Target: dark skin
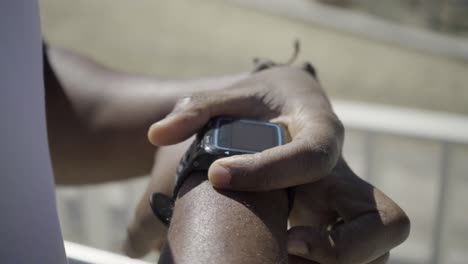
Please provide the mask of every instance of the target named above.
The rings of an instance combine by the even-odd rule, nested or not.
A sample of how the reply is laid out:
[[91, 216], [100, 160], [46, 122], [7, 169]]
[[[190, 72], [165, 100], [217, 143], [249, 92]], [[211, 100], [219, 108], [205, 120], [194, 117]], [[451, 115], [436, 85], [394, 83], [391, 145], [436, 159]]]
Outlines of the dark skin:
[[[92, 120], [96, 114], [92, 111], [97, 111], [92, 102], [86, 102], [78, 96], [72, 98], [63, 87], [48, 64], [44, 69], [45, 73], [47, 118], [49, 146], [54, 170], [56, 184], [82, 184], [102, 182], [126, 178], [132, 175], [144, 175], [152, 164], [151, 157], [155, 150], [144, 140], [146, 126], [149, 121], [131, 126], [111, 129], [99, 124], [94, 125]], [[118, 151], [125, 148], [126, 152]], [[132, 157], [130, 153], [137, 154]], [[68, 87], [73, 86], [68, 83]]]
[[[344, 160], [340, 159], [337, 165], [327, 177], [314, 183], [296, 188], [296, 196], [293, 209], [288, 217], [292, 228], [288, 230], [288, 263], [322, 263], [326, 264], [349, 263], [382, 264], [387, 262], [389, 249], [403, 242], [409, 234], [409, 221], [402, 210], [389, 198], [379, 190], [357, 176], [349, 167]], [[150, 208], [140, 203], [139, 209], [148, 208], [140, 211], [140, 219], [149, 219], [138, 232], [133, 232], [136, 244], [140, 246], [150, 244], [161, 247], [167, 237], [170, 248], [163, 248], [162, 254], [167, 257], [162, 260], [172, 263], [169, 257], [188, 254], [191, 258], [186, 262], [183, 257], [177, 263], [192, 263], [198, 259], [194, 251], [186, 252], [187, 248], [187, 238], [192, 236], [195, 241], [202, 235], [205, 242], [215, 240], [213, 247], [200, 248], [195, 242], [190, 245], [198, 249], [201, 260], [206, 260], [204, 254], [209, 255], [218, 250], [216, 246], [220, 244], [220, 234], [224, 234], [228, 241], [233, 234], [217, 233], [225, 227], [238, 224], [240, 214], [251, 222], [274, 221], [281, 221], [283, 209], [277, 199], [285, 199], [282, 193], [278, 193], [278, 197], [270, 196], [265, 204], [253, 210], [264, 210], [273, 214], [251, 214], [252, 206], [245, 206], [245, 192], [225, 192], [211, 188], [205, 178], [198, 176], [195, 182], [184, 186], [184, 195], [195, 194], [176, 201], [175, 216], [177, 224], [173, 221], [168, 233], [154, 232], [148, 235], [149, 230], [165, 230], [163, 224], [155, 219]], [[185, 150], [188, 142], [174, 146], [160, 148], [161, 160], [174, 169], [165, 170], [157, 166], [153, 172], [153, 179], [166, 179], [167, 173], [172, 175], [178, 162], [172, 157], [179, 157]], [[250, 254], [237, 253], [237, 261], [225, 263], [251, 263]], [[192, 223], [209, 219], [219, 219], [219, 211], [223, 211], [222, 221], [214, 221], [205, 226]], [[245, 244], [255, 248], [258, 244], [240, 239], [238, 244], [230, 246], [240, 250]], [[250, 237], [261, 229], [251, 229], [245, 225], [239, 225], [239, 231], [249, 230]], [[269, 229], [271, 233], [286, 233], [286, 226], [278, 225], [279, 229]], [[275, 258], [279, 252], [269, 251], [266, 257]], [[150, 189], [157, 191], [165, 191], [159, 189], [164, 183], [160, 185], [154, 184]], [[256, 193], [258, 199], [262, 199], [262, 195], [272, 195], [271, 192]], [[244, 214], [229, 209], [236, 204]], [[220, 256], [211, 263], [222, 263], [224, 259]], [[172, 181], [168, 184], [167, 193], [169, 195], [173, 185]], [[271, 236], [270, 243], [276, 243], [275, 236]], [[203, 201], [210, 200], [210, 206], [206, 207]], [[260, 258], [258, 263], [276, 263], [274, 262], [262, 262]], [[147, 190], [148, 196], [151, 191]], [[232, 194], [236, 195], [233, 199]]]
[[290, 263], [366, 263], [372, 264], [386, 263], [389, 255], [388, 250], [403, 242], [409, 234], [410, 225], [409, 220], [401, 209], [392, 200], [379, 190], [356, 175], [349, 167], [344, 160], [340, 159], [336, 166], [328, 176], [316, 183], [298, 187], [296, 191], [297, 202], [289, 218], [292, 227], [288, 232], [288, 250], [290, 254], [304, 259], [300, 261], [291, 261]]
[[185, 182], [175, 206], [174, 213], [168, 233], [168, 239], [162, 251], [159, 263], [251, 263], [256, 264], [265, 263], [286, 263], [287, 258], [286, 241], [287, 214], [288, 208], [286, 191], [281, 190], [258, 193], [246, 192], [235, 192], [215, 189], [207, 180], [207, 174], [202, 173], [193, 175]]
[[[257, 154], [236, 156], [215, 161], [207, 173], [211, 184], [219, 189], [242, 191], [271, 191], [297, 185], [298, 193], [291, 217], [292, 228], [289, 232], [288, 247], [291, 263], [381, 263], [385, 263], [389, 251], [407, 238], [409, 230], [409, 220], [402, 210], [389, 198], [368, 184], [358, 179], [340, 158], [345, 131], [316, 78], [300, 68], [286, 66], [267, 69], [251, 76], [241, 75], [190, 82], [162, 82], [154, 79], [115, 72], [73, 53], [52, 48], [49, 52], [53, 71], [46, 72], [47, 119], [53, 165], [57, 183], [80, 184], [118, 180], [144, 174], [150, 171], [155, 149], [144, 140], [147, 129], [151, 124], [148, 135], [151, 142], [158, 147], [178, 143], [190, 137], [213, 116], [226, 115], [273, 121], [284, 125], [292, 136], [289, 143]], [[156, 221], [148, 206], [148, 194], [154, 191], [170, 194], [174, 178], [174, 167], [185, 148], [181, 146], [170, 155], [158, 153], [149, 185], [137, 208], [135, 216], [128, 230], [128, 238], [124, 247], [127, 254], [134, 257], [142, 256], [154, 248], [158, 248], [166, 238], [166, 228]], [[325, 237], [323, 231], [340, 217], [344, 220], [331, 235]], [[353, 192], [357, 189], [366, 191]]]
[[[389, 250], [403, 242], [409, 234], [410, 223], [408, 217], [391, 199], [375, 188], [355, 175], [346, 164], [340, 154], [344, 133], [343, 127], [335, 115], [327, 98], [316, 78], [302, 69], [284, 66], [265, 70], [235, 84], [225, 90], [208, 94], [199, 94], [179, 102], [172, 114], [150, 127], [149, 138], [154, 145], [170, 145], [181, 141], [194, 133], [210, 118], [219, 115], [241, 116], [278, 122], [288, 128], [291, 138], [289, 143], [256, 154], [235, 156], [218, 160], [212, 164], [208, 172], [208, 178], [213, 185], [222, 189], [245, 191], [266, 191], [288, 187], [297, 186], [296, 204], [291, 215], [291, 227], [288, 238], [288, 251], [291, 256], [291, 262], [332, 264], [339, 263], [357, 264], [362, 263], [386, 263]], [[342, 219], [339, 226], [334, 225], [338, 219]], [[336, 228], [329, 230], [329, 225]]]
[[[134, 221], [129, 230], [129, 240], [125, 246], [137, 245], [133, 248], [125, 248], [126, 252], [141, 254], [155, 248], [162, 249], [160, 263], [189, 263], [283, 263], [286, 256], [286, 224], [288, 205], [286, 199], [285, 191], [281, 190], [261, 193], [251, 193], [227, 191], [216, 189], [208, 182], [206, 174], [192, 176], [185, 182], [178, 199], [168, 234], [165, 226], [154, 217], [147, 200], [140, 203], [137, 208], [137, 213], [140, 217]], [[173, 146], [160, 148], [155, 164], [164, 164], [168, 166], [154, 166], [151, 179], [160, 179], [157, 183], [152, 181], [145, 193], [146, 198], [154, 191], [170, 195], [174, 186], [173, 177], [165, 177], [169, 175], [173, 175], [180, 156], [187, 148], [189, 141]], [[168, 242], [162, 247], [167, 238]]]
[[46, 102], [48, 134], [56, 184], [86, 184], [119, 180], [149, 174], [154, 160], [155, 147], [148, 142], [146, 134], [150, 125], [166, 116], [172, 109], [177, 100], [196, 91], [207, 91], [221, 89], [242, 78], [243, 74], [187, 81], [162, 81], [152, 78], [118, 72], [98, 64], [87, 58], [69, 50], [49, 47], [46, 58], [51, 64], [44, 67], [44, 76], [46, 91]]

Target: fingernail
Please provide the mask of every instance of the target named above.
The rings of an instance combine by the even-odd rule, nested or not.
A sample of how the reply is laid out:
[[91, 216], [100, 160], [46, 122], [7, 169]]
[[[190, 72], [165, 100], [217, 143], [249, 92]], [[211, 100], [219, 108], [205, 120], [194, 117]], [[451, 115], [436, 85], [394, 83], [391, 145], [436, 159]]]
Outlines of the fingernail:
[[288, 252], [291, 254], [303, 255], [307, 255], [309, 251], [309, 249], [307, 245], [303, 240], [295, 239], [288, 239]]
[[228, 187], [230, 186], [231, 178], [232, 178], [230, 173], [229, 170], [222, 166], [216, 163], [211, 166], [209, 170], [208, 177], [210, 181], [215, 187], [224, 188]]

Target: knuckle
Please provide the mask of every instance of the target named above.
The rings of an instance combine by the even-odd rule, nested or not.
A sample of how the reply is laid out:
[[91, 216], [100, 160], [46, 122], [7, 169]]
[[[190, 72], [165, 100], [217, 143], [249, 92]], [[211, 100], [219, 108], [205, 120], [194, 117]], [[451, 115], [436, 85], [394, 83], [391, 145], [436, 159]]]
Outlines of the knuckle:
[[207, 103], [207, 98], [209, 97], [202, 93], [200, 93], [195, 95], [185, 96], [177, 101], [176, 106], [175, 104], [174, 110], [175, 112], [182, 111], [190, 109], [190, 110], [199, 108], [203, 108]]
[[328, 125], [329, 123], [329, 128], [328, 132], [329, 136], [327, 144], [329, 145], [329, 147], [330, 151], [337, 152], [341, 151], [341, 148], [344, 141], [345, 129], [344, 125], [343, 124], [336, 115], [332, 112], [326, 117]]
[[312, 170], [314, 171], [321, 170], [325, 173], [328, 173], [336, 164], [340, 156], [344, 139], [344, 127], [341, 121], [332, 113], [327, 113], [320, 116], [320, 120], [315, 120], [320, 123], [319, 130], [315, 129], [307, 129], [311, 131], [308, 137], [303, 138], [302, 146], [300, 150], [301, 156], [305, 159], [304, 163], [309, 164], [310, 168], [313, 163]]
[[184, 110], [190, 106], [192, 103], [193, 105], [194, 97], [192, 96], [185, 96], [177, 101], [174, 107], [173, 113], [174, 112], [179, 112]]
[[334, 163], [333, 156], [334, 158], [334, 154], [330, 147], [328, 143], [314, 142], [309, 140], [304, 143], [304, 145], [300, 151], [298, 156], [296, 159], [298, 163], [304, 170], [304, 171], [312, 176], [318, 172], [322, 173], [326, 173], [330, 170]]
[[185, 97], [179, 100], [176, 104], [171, 114], [177, 114], [183, 112], [190, 113], [191, 116], [200, 116], [209, 115], [209, 106], [210, 104], [208, 98], [204, 96], [200, 95], [194, 95], [186, 97]]
[[400, 244], [405, 241], [408, 237], [410, 232], [411, 227], [411, 223], [409, 218], [403, 210], [394, 202], [388, 199], [387, 204], [384, 208], [378, 210], [379, 217], [386, 227], [387, 233], [391, 234], [392, 240], [391, 246], [394, 247]]
[[333, 126], [335, 132], [338, 138], [340, 138], [342, 141], [344, 138], [345, 132], [345, 128], [343, 124], [340, 119], [335, 115], [337, 114], [333, 114], [332, 119], [331, 117], [331, 122]]
[[409, 218], [400, 208], [400, 211], [393, 222], [393, 224], [395, 227], [395, 234], [397, 239], [397, 243], [399, 244], [406, 240], [408, 238], [410, 231], [411, 227], [411, 223]]

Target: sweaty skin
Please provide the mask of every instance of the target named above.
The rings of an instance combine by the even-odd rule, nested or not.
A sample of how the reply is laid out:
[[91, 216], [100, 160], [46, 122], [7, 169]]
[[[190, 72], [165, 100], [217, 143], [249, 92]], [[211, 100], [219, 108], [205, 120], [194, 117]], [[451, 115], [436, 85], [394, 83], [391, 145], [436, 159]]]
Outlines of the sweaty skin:
[[279, 190], [259, 193], [227, 191], [216, 189], [208, 182], [206, 174], [199, 173], [189, 177], [182, 187], [181, 192], [175, 206], [174, 213], [168, 233], [168, 239], [163, 248], [159, 263], [195, 264], [200, 263], [240, 263], [260, 264], [287, 263], [286, 238], [288, 206], [286, 190]]

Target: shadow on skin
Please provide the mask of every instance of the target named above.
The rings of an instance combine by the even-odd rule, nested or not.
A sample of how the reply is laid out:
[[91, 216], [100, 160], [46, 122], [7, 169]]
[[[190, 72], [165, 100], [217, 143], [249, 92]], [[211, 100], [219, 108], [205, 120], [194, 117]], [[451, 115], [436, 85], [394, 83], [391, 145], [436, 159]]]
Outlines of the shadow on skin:
[[[322, 263], [364, 263], [368, 264], [385, 263], [389, 250], [403, 242], [409, 234], [409, 220], [403, 211], [389, 198], [379, 190], [354, 174], [342, 158], [331, 173], [326, 177], [318, 182], [304, 185], [297, 187], [295, 205], [290, 215], [290, 222], [293, 227], [288, 232], [289, 241], [293, 240], [304, 241], [305, 245], [301, 249], [297, 249], [297, 256], [313, 260]], [[301, 261], [291, 263], [302, 263]]]

